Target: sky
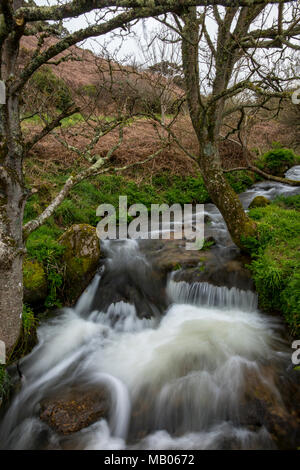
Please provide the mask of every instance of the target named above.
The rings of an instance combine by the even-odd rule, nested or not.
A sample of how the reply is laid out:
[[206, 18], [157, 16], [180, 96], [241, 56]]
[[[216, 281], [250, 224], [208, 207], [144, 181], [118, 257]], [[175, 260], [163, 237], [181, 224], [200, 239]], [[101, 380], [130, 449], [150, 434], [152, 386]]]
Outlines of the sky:
[[[136, 37], [127, 37], [123, 41], [110, 34], [96, 38], [91, 38], [87, 40], [79, 46], [92, 50], [95, 53], [103, 56], [103, 47], [105, 46], [113, 59], [121, 63], [132, 63], [134, 59], [139, 65], [150, 65], [163, 59], [158, 54], [155, 58], [152, 51], [147, 46], [151, 37], [161, 26], [159, 22], [152, 18], [141, 20], [132, 28]], [[82, 15], [77, 18], [64, 22], [67, 29], [71, 32], [84, 28], [90, 23], [95, 23], [95, 12], [91, 12], [86, 15]], [[217, 27], [215, 21], [206, 17], [206, 27], [211, 37], [216, 37]], [[265, 25], [269, 27], [277, 16], [277, 6], [274, 6], [269, 9], [269, 13]], [[62, 2], [55, 0], [35, 0], [38, 5], [57, 5]], [[200, 60], [200, 72], [206, 75], [208, 64], [205, 58], [201, 64]], [[142, 46], [147, 52], [143, 54]], [[178, 54], [180, 57], [179, 47], [178, 43]], [[176, 61], [171, 59], [169, 54], [168, 60]], [[68, 3], [68, 0], [63, 0], [64, 3]], [[252, 27], [257, 27], [257, 25], [252, 25]]]
[[[82, 47], [87, 48], [96, 53], [101, 53], [102, 47], [105, 46], [112, 55], [117, 54], [119, 60], [125, 60], [129, 57], [134, 57], [139, 62], [144, 62], [144, 56], [141, 50], [141, 43], [145, 47], [147, 42], [145, 38], [147, 35], [151, 35], [151, 31], [156, 30], [159, 24], [156, 20], [149, 18], [138, 23], [133, 29], [136, 35], [136, 37], [127, 38], [122, 41], [110, 35], [101, 36], [96, 38], [91, 38], [85, 41], [82, 45]], [[65, 25], [70, 32], [73, 32], [87, 26], [89, 22], [93, 22], [95, 15], [92, 11], [91, 13], [66, 21]], [[59, 3], [55, 0], [35, 0], [37, 5], [56, 5]], [[65, 0], [64, 4], [68, 2]]]

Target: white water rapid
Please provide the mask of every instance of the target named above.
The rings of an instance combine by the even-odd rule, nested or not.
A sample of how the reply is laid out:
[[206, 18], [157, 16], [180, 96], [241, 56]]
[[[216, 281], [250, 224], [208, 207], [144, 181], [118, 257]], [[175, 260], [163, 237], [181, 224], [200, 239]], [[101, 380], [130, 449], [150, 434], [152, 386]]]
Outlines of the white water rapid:
[[[107, 261], [105, 267], [110, 284], [97, 274], [74, 308], [66, 308], [55, 317], [42, 324], [38, 330], [38, 346], [20, 363], [26, 380], [21, 389], [15, 396], [0, 424], [0, 447], [7, 449], [256, 449], [272, 449], [276, 446], [266, 418], [254, 410], [261, 405], [258, 397], [262, 396], [284, 415], [286, 409], [276, 378], [285, 374], [290, 362], [290, 351], [282, 336], [282, 328], [277, 318], [263, 314], [257, 310], [257, 298], [254, 292], [202, 283], [175, 282], [170, 275], [164, 289], [156, 291], [152, 286], [151, 264], [141, 250], [138, 241], [106, 242]], [[109, 414], [74, 434], [65, 436], [56, 432], [40, 419], [41, 402], [46, 398], [59, 396], [67, 390], [78, 389], [84, 394], [86, 390], [102, 390], [103, 386], [110, 397]], [[137, 287], [136, 302], [128, 303], [120, 296], [113, 301], [109, 291], [118, 290], [126, 281]], [[267, 184], [261, 184], [241, 196], [244, 202], [256, 195], [272, 191]], [[96, 309], [97, 299], [103, 291], [103, 284], [108, 304]], [[142, 311], [151, 311], [151, 315], [139, 318], [136, 306], [141, 304], [140, 298], [149, 300], [142, 304]], [[216, 208], [211, 211], [208, 206], [209, 215], [216, 218]], [[214, 224], [222, 224], [219, 217]], [[157, 306], [161, 305], [162, 315]], [[149, 289], [155, 291], [148, 295]]]

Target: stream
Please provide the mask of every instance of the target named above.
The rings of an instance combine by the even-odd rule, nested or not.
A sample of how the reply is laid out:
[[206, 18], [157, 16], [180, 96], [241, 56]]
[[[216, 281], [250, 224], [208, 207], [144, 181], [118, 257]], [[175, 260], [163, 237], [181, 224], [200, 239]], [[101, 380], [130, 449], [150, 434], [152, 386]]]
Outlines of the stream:
[[[211, 250], [211, 262], [219, 276], [216, 283], [205, 277], [187, 279], [185, 267], [172, 272], [162, 269], [158, 262], [165, 246], [161, 240], [121, 240], [100, 243], [105, 256], [95, 277], [73, 308], [64, 308], [53, 317], [42, 323], [38, 330], [38, 345], [19, 363], [25, 378], [13, 397], [0, 423], [0, 448], [7, 449], [260, 449], [293, 448], [299, 437], [295, 391], [299, 386], [291, 368], [291, 347], [281, 320], [275, 316], [264, 314], [257, 309], [257, 298], [251, 279], [242, 281], [233, 276], [230, 282], [227, 275], [221, 276], [224, 264], [235, 259], [240, 254], [229, 238], [223, 218], [213, 204], [205, 204], [206, 220], [205, 235], [214, 237], [216, 244]], [[87, 426], [72, 433], [61, 433], [40, 416], [51, 402], [73, 397], [77, 396], [105, 396], [103, 410], [96, 409], [97, 418]], [[261, 182], [240, 195], [245, 210], [256, 195], [262, 195], [273, 200], [278, 194], [291, 195], [300, 193], [300, 188], [272, 182]], [[287, 176], [292, 179], [300, 179], [300, 166], [289, 170]]]

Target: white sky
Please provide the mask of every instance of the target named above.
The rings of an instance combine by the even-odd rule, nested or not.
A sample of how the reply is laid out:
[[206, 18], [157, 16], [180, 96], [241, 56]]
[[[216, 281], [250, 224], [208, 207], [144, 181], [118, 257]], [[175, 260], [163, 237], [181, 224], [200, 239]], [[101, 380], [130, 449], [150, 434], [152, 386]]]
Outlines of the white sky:
[[[85, 41], [82, 47], [90, 49], [97, 53], [101, 52], [101, 45], [105, 45], [111, 54], [118, 53], [118, 58], [123, 59], [129, 56], [134, 56], [139, 62], [143, 62], [143, 56], [140, 49], [141, 42], [145, 43], [144, 39], [145, 33], [145, 29], [147, 30], [147, 34], [158, 27], [158, 22], [151, 18], [138, 22], [137, 24], [133, 29], [136, 34], [137, 38], [126, 38], [120, 49], [121, 41], [114, 37], [112, 41], [110, 34], [95, 38], [91, 38]], [[88, 25], [88, 21], [92, 23], [95, 18], [95, 13], [91, 12], [91, 13], [66, 21], [65, 25], [71, 33], [72, 32], [84, 28]], [[36, 5], [56, 5], [59, 3], [55, 0], [36, 0]], [[68, 0], [64, 0], [65, 4]]]

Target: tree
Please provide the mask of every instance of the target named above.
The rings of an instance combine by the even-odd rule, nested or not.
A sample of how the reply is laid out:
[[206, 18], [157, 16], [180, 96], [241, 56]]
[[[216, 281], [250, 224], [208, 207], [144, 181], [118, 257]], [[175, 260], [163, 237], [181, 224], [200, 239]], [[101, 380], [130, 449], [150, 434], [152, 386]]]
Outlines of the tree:
[[[280, 2], [276, 16], [273, 12], [273, 22], [269, 26], [270, 5], [262, 4], [241, 7], [235, 6], [220, 10], [217, 6], [207, 7], [200, 11], [193, 7], [186, 10], [179, 17], [175, 17], [175, 25], [164, 21], [171, 28], [175, 29], [182, 40], [182, 56], [189, 110], [194, 129], [199, 143], [199, 153], [196, 158], [209, 193], [222, 214], [234, 242], [241, 248], [245, 248], [244, 239], [248, 236], [255, 236], [256, 231], [255, 224], [245, 213], [237, 196], [230, 187], [223, 173], [219, 156], [218, 145], [220, 137], [228, 116], [238, 112], [241, 117], [237, 122], [237, 132], [247, 116], [247, 110], [264, 106], [273, 98], [278, 98], [280, 104], [282, 98], [290, 95], [284, 89], [285, 85], [297, 77], [286, 77], [276, 73], [275, 65], [279, 66], [284, 53], [290, 48], [298, 47], [294, 39], [300, 36], [300, 13], [298, 4], [289, 4], [289, 10], [284, 11], [284, 4]], [[228, 109], [228, 102], [248, 90], [254, 95], [250, 101], [236, 103]], [[207, 23], [209, 18], [214, 20], [217, 30], [216, 39], [209, 33]], [[201, 92], [201, 85], [205, 84], [210, 86], [210, 94], [205, 101]], [[249, 168], [271, 179], [266, 173], [249, 164]], [[200, 69], [200, 60], [207, 65], [206, 70]], [[230, 129], [228, 136], [235, 131]]]
[[[0, 329], [0, 338], [6, 343], [7, 351], [11, 350], [17, 339], [20, 331], [23, 294], [22, 261], [25, 252], [24, 237], [37, 224], [28, 225], [23, 233], [22, 222], [26, 200], [29, 195], [24, 183], [23, 164], [29, 148], [24, 142], [20, 120], [20, 105], [23, 89], [32, 76], [42, 65], [60, 61], [59, 55], [77, 43], [94, 36], [100, 36], [119, 28], [129, 28], [133, 21], [152, 16], [156, 17], [169, 12], [177, 13], [184, 23], [183, 58], [191, 117], [200, 143], [204, 143], [199, 156], [199, 164], [208, 188], [214, 200], [224, 215], [234, 240], [240, 244], [240, 233], [250, 224], [233, 193], [225, 182], [219, 165], [216, 147], [219, 125], [213, 123], [214, 119], [220, 119], [224, 106], [222, 95], [228, 84], [233, 67], [240, 54], [241, 47], [235, 47], [241, 39], [243, 48], [251, 47], [253, 40], [259, 40], [262, 36], [258, 30], [246, 34], [252, 21], [266, 4], [266, 0], [241, 0], [233, 2], [241, 7], [237, 31], [239, 37], [235, 38], [229, 33], [228, 23], [232, 24], [233, 13], [239, 11], [238, 6], [231, 8], [232, 0], [183, 0], [179, 3], [175, 0], [78, 0], [64, 2], [57, 1], [55, 6], [36, 6], [34, 1], [12, 0], [0, 0], [0, 81], [5, 85], [6, 98], [0, 106]], [[227, 9], [224, 21], [217, 16], [219, 24], [219, 43], [226, 41], [234, 52], [234, 61], [228, 55], [220, 56], [222, 48], [219, 44], [216, 61], [217, 69], [213, 98], [208, 108], [202, 109], [199, 100], [197, 62], [198, 64], [198, 41], [199, 25], [195, 5], [205, 6], [208, 4], [221, 5]], [[287, 29], [281, 19], [278, 24], [278, 29], [270, 28], [264, 32], [262, 42], [268, 47], [279, 40], [286, 41], [294, 34], [298, 32], [298, 22]], [[38, 35], [38, 46], [34, 54], [21, 70], [18, 70], [18, 58], [20, 50], [20, 41], [24, 35]], [[69, 34], [62, 30], [62, 20], [73, 18], [95, 11], [94, 22], [81, 29]], [[42, 132], [32, 138], [31, 144], [36, 143], [60, 124], [62, 118], [75, 111], [71, 108], [67, 108], [52, 121], [47, 123]], [[61, 194], [51, 204], [40, 221], [45, 220], [51, 209], [65, 195]], [[55, 44], [45, 45], [45, 38], [54, 34], [60, 39]], [[270, 0], [270, 3], [283, 5], [285, 0]], [[93, 163], [97, 169], [102, 163], [100, 159]], [[230, 222], [230, 217], [236, 217], [237, 221], [233, 226]], [[76, 176], [65, 184], [72, 185]], [[227, 71], [223, 76], [224, 66]], [[218, 76], [222, 69], [222, 77]]]

